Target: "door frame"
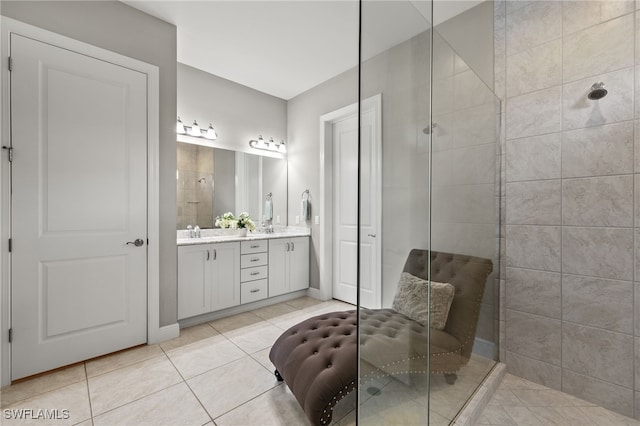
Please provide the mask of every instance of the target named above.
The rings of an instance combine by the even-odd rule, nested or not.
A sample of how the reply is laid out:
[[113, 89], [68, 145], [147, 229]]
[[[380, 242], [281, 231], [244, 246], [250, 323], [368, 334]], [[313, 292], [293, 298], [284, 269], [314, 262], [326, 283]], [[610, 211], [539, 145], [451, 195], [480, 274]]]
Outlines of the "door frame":
[[[10, 122], [10, 76], [8, 60], [10, 53], [10, 34], [14, 33], [134, 70], [147, 75], [147, 235], [150, 243], [147, 247], [147, 343], [152, 344], [179, 335], [178, 323], [161, 327], [159, 313], [159, 242], [160, 238], [159, 219], [159, 67], [150, 64], [9, 18], [0, 16], [0, 34], [1, 76], [0, 93], [1, 97], [0, 112], [2, 127], [0, 138], [3, 146], [9, 146], [11, 141]], [[0, 366], [1, 372], [0, 383], [3, 387], [11, 382], [11, 349], [8, 337], [8, 331], [11, 325], [11, 256], [8, 250], [8, 240], [11, 236], [11, 174], [6, 150], [2, 150], [0, 158], [0, 188], [2, 192], [0, 199]]]
[[310, 294], [325, 300], [331, 299], [333, 294], [333, 138], [332, 127], [334, 123], [359, 112], [373, 110], [375, 115], [375, 125], [374, 149], [377, 153], [377, 160], [375, 166], [376, 181], [375, 185], [379, 195], [375, 206], [376, 212], [376, 232], [378, 236], [376, 243], [376, 263], [378, 268], [376, 288], [376, 307], [381, 307], [382, 294], [381, 257], [382, 229], [381, 225], [382, 203], [382, 95], [379, 93], [360, 102], [360, 109], [358, 108], [359, 104], [355, 103], [320, 116], [320, 199], [321, 211], [324, 219], [320, 224], [319, 248], [320, 254], [318, 259], [320, 280], [319, 290], [310, 289]]

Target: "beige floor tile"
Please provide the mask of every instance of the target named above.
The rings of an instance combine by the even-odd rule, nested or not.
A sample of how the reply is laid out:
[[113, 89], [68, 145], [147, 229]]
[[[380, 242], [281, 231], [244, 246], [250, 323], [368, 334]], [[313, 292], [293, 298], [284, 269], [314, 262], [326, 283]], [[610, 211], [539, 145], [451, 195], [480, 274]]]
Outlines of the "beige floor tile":
[[269, 358], [269, 355], [271, 348], [267, 348], [252, 354], [250, 356], [258, 362], [270, 372], [273, 373], [275, 369], [275, 367]]
[[306, 296], [284, 302], [287, 304], [298, 310], [308, 308], [319, 304], [323, 302], [323, 301], [310, 297]]
[[271, 320], [290, 313], [295, 312], [300, 310], [285, 303], [276, 303], [278, 304], [271, 305], [251, 311], [254, 314], [266, 320]]
[[2, 388], [0, 400], [3, 408], [18, 401], [26, 399], [49, 391], [82, 381], [86, 381], [85, 364], [80, 364], [34, 378], [26, 381]]
[[246, 354], [234, 344], [221, 334], [213, 337], [196, 342], [167, 352], [167, 356], [176, 367], [182, 376], [187, 379], [206, 372], [246, 356]]
[[213, 328], [210, 324], [206, 323], [185, 328], [180, 330], [180, 336], [176, 338], [163, 342], [160, 345], [165, 352], [211, 337], [219, 334], [217, 330]]
[[98, 376], [88, 379], [92, 409], [95, 416], [166, 388], [183, 380], [170, 361], [165, 356], [154, 358]]
[[601, 407], [580, 407], [581, 410], [595, 423], [599, 425], [613, 426], [617, 426], [640, 425], [640, 422], [637, 421], [618, 414]]
[[266, 391], [278, 385], [276, 378], [257, 362], [248, 356], [188, 380], [188, 384], [214, 421], [218, 424], [216, 418], [248, 401]]
[[565, 398], [563, 393], [555, 390], [549, 389], [542, 390], [540, 389], [513, 389], [512, 392], [516, 397], [522, 401], [524, 405], [529, 407], [542, 406], [572, 406], [572, 402]]
[[[72, 425], [86, 420], [91, 418], [91, 412], [86, 382], [82, 381], [68, 386], [53, 390], [8, 406], [3, 410], [2, 417], [2, 425], [44, 425], [48, 424], [65, 425]], [[59, 420], [46, 420], [36, 417], [41, 414], [38, 410], [48, 410], [48, 414], [52, 414]], [[21, 419], [15, 419], [21, 412], [24, 417]], [[8, 419], [7, 415], [15, 418]], [[32, 410], [31, 413], [24, 410]]]
[[517, 424], [511, 416], [500, 406], [487, 406], [480, 418], [479, 423], [484, 424], [496, 425], [509, 426], [517, 426]]
[[293, 313], [281, 316], [271, 320], [269, 322], [284, 331], [304, 321], [309, 318], [313, 317], [314, 315], [307, 313], [303, 311], [295, 311]]
[[502, 386], [497, 389], [493, 396], [492, 400], [496, 402], [504, 407], [509, 406], [517, 406], [521, 407], [525, 404], [519, 399], [516, 396], [511, 390], [507, 388]]
[[220, 333], [225, 333], [237, 330], [253, 324], [259, 323], [264, 321], [264, 319], [250, 312], [243, 313], [215, 320], [208, 323]]
[[93, 426], [93, 420], [91, 419], [89, 419], [82, 422], [76, 424], [73, 426]]
[[596, 423], [593, 423], [589, 417], [578, 407], [570, 407], [561, 406], [557, 407], [553, 407], [555, 411], [559, 413], [565, 421], [564, 424], [569, 425], [574, 425], [578, 426], [587, 425], [596, 425]]
[[270, 348], [277, 339], [283, 332], [283, 330], [267, 322], [262, 322], [245, 328], [225, 333], [225, 336], [235, 344], [247, 353], [251, 354], [266, 348]]
[[300, 426], [311, 425], [295, 398], [286, 386], [277, 386], [220, 417], [215, 419], [216, 425], [221, 426]]
[[164, 425], [169, 426], [177, 425], [186, 426], [190, 425], [199, 426], [205, 424], [211, 420], [203, 408], [185, 383], [181, 382], [175, 385], [110, 411], [94, 418], [94, 426], [110, 426], [114, 425], [123, 426], [160, 426]]
[[515, 421], [518, 426], [544, 426], [533, 413], [529, 408], [522, 406], [514, 406], [510, 405], [508, 406], [503, 406], [504, 411]]
[[159, 345], [145, 345], [120, 352], [86, 362], [87, 377], [91, 377], [106, 373], [132, 364], [159, 356], [164, 356], [163, 352]]

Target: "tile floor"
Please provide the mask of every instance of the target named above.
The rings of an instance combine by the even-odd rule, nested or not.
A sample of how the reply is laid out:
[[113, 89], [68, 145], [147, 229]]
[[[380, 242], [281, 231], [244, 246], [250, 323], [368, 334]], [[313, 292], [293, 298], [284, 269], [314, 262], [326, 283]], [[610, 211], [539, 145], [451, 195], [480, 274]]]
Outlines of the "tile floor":
[[488, 404], [479, 420], [478, 425], [527, 426], [545, 426], [550, 425], [575, 426], [617, 426], [640, 425], [638, 421], [625, 417], [580, 399], [509, 374], [507, 373], [496, 392]]
[[[3, 410], [0, 424], [78, 424], [83, 426], [122, 425], [308, 425], [305, 415], [288, 388], [275, 380], [268, 356], [271, 345], [284, 330], [308, 317], [337, 310], [354, 309], [351, 305], [336, 301], [323, 302], [305, 297], [183, 329], [179, 338], [158, 345], [144, 346], [90, 361], [7, 387], [2, 389], [0, 404]], [[367, 384], [361, 395], [362, 403], [360, 417], [366, 425], [426, 424], [427, 378], [412, 378], [412, 387], [387, 377]], [[431, 425], [447, 425], [493, 365], [493, 361], [475, 356], [461, 372], [455, 386], [446, 385], [442, 376], [431, 377]], [[5, 409], [68, 409], [70, 418], [51, 422], [41, 420], [15, 421], [7, 418]], [[335, 426], [355, 425], [355, 392], [336, 406], [334, 413]], [[376, 387], [380, 392], [365, 392]]]

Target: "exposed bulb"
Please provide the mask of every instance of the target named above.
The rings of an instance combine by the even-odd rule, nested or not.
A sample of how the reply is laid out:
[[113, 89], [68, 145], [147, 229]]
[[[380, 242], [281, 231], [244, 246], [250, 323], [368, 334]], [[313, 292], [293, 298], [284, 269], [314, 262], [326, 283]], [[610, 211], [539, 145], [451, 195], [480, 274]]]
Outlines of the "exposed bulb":
[[177, 122], [176, 130], [177, 134], [185, 134], [186, 132], [185, 128], [182, 122], [181, 121], [180, 117], [178, 117]]
[[217, 134], [213, 127], [212, 126], [211, 122], [205, 136], [208, 139], [213, 140], [217, 139]]
[[282, 153], [286, 153], [287, 152], [284, 140], [281, 140], [279, 145], [278, 146], [278, 152]]
[[190, 135], [196, 137], [201, 137], [202, 135], [198, 124], [196, 120], [194, 120], [193, 124], [190, 131]]
[[263, 135], [259, 135], [258, 142], [257, 140], [256, 148], [262, 149], [266, 149], [267, 145], [262, 136]]

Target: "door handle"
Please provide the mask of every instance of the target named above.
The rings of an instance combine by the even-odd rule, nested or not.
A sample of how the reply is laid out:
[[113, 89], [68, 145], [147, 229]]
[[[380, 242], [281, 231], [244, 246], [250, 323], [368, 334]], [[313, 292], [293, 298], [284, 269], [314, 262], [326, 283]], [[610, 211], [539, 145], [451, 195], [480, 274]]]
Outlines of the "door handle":
[[213, 251], [214, 255], [213, 260], [216, 260], [217, 258], [217, 252], [215, 248]]
[[375, 238], [376, 236], [376, 234], [368, 234], [369, 237]]
[[251, 276], [255, 276], [260, 274], [260, 272], [254, 272], [250, 273]]
[[210, 257], [210, 252], [211, 251], [207, 250], [207, 256], [206, 260], [209, 261]]
[[133, 245], [137, 247], [144, 245], [144, 241], [141, 239], [139, 238], [132, 242], [130, 241], [125, 244], [127, 245]]
[[286, 243], [286, 250], [287, 252], [290, 251], [290, 243]]
[[295, 246], [293, 242], [291, 244], [291, 251], [294, 251], [295, 250]]

